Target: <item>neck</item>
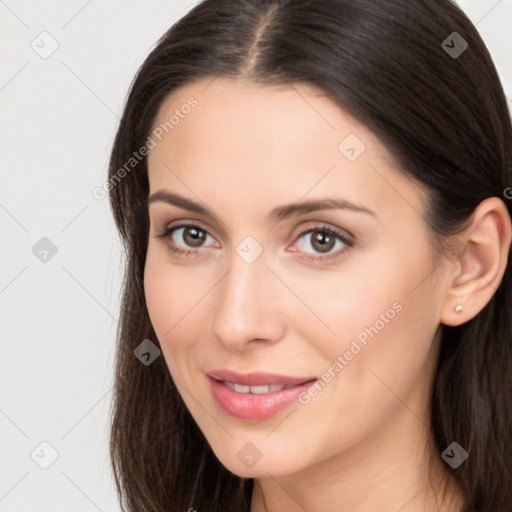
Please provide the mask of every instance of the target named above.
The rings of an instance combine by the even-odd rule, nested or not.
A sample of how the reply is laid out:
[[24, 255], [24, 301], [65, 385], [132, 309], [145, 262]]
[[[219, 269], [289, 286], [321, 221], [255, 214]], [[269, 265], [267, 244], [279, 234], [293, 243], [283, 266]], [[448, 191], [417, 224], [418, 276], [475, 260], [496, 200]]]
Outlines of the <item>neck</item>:
[[[328, 510], [347, 512], [461, 512], [463, 502], [455, 480], [434, 446], [428, 421], [424, 422], [408, 408], [401, 406], [397, 413], [363, 442], [348, 451], [318, 463], [292, 475], [255, 479], [250, 512], [278, 512], [284, 510], [288, 512], [318, 512]], [[429, 468], [430, 455], [434, 464]]]

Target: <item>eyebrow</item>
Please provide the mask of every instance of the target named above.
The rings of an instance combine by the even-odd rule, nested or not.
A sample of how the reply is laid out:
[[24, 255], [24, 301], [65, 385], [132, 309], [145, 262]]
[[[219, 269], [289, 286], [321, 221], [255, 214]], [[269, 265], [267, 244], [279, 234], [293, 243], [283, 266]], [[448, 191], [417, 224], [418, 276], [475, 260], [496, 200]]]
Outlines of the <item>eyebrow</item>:
[[[321, 210], [338, 209], [349, 210], [368, 214], [376, 217], [376, 213], [365, 207], [340, 198], [324, 198], [326, 199], [313, 200], [279, 206], [273, 209], [269, 215], [269, 219], [275, 222], [279, 222], [294, 215], [306, 214], [310, 212]], [[147, 200], [147, 206], [156, 202], [163, 202], [181, 208], [188, 210], [197, 214], [212, 218], [219, 218], [213, 212], [204, 206], [190, 199], [169, 191], [159, 190], [149, 196]]]

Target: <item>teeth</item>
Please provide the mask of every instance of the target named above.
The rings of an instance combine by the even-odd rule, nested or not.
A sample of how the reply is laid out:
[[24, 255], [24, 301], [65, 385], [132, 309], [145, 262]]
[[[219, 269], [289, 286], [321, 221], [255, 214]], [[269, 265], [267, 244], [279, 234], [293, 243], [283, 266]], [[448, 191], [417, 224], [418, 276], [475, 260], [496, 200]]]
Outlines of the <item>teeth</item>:
[[287, 388], [296, 387], [293, 385], [289, 385], [285, 386], [281, 385], [266, 385], [250, 386], [242, 385], [226, 381], [224, 381], [224, 385], [230, 389], [237, 392], [242, 393], [249, 394], [247, 393], [256, 394], [263, 394], [280, 391]]
[[250, 393], [250, 386], [240, 385], [238, 384], [234, 384], [234, 389], [236, 392], [243, 393]]
[[235, 391], [235, 386], [234, 384], [230, 382], [225, 381], [223, 382], [222, 382], [225, 386], [234, 391]]
[[281, 391], [284, 387], [285, 386], [279, 385], [260, 385], [258, 386], [251, 386], [250, 389], [251, 393], [256, 394], [263, 394], [265, 393]]

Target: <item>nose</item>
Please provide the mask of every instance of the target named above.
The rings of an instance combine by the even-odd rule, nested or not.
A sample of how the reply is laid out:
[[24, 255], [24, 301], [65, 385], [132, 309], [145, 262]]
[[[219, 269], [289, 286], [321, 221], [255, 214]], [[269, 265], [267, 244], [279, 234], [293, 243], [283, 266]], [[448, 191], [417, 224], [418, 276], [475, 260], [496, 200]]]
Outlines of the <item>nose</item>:
[[286, 302], [280, 298], [282, 284], [267, 267], [263, 254], [255, 262], [247, 263], [234, 252], [231, 262], [230, 269], [220, 281], [212, 298], [214, 302], [214, 310], [211, 327], [211, 331], [220, 343], [231, 350], [244, 350], [250, 346], [275, 343], [282, 339], [286, 330], [286, 316], [282, 308]]

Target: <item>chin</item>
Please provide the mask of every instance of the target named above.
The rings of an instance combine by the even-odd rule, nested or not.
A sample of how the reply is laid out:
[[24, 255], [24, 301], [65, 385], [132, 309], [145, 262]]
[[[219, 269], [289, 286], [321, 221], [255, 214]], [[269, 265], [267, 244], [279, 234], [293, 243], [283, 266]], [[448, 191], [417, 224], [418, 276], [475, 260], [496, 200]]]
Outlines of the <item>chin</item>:
[[[260, 450], [252, 443], [248, 442], [241, 445], [241, 447], [236, 446], [234, 453], [225, 453], [225, 449], [221, 454], [214, 453], [222, 465], [232, 473], [240, 477], [249, 478], [279, 477], [295, 473], [301, 470], [305, 466], [305, 461], [301, 461], [296, 458], [298, 451], [289, 447], [284, 449], [287, 453], [286, 455], [281, 455], [270, 445]], [[283, 448], [283, 443], [279, 444]]]

